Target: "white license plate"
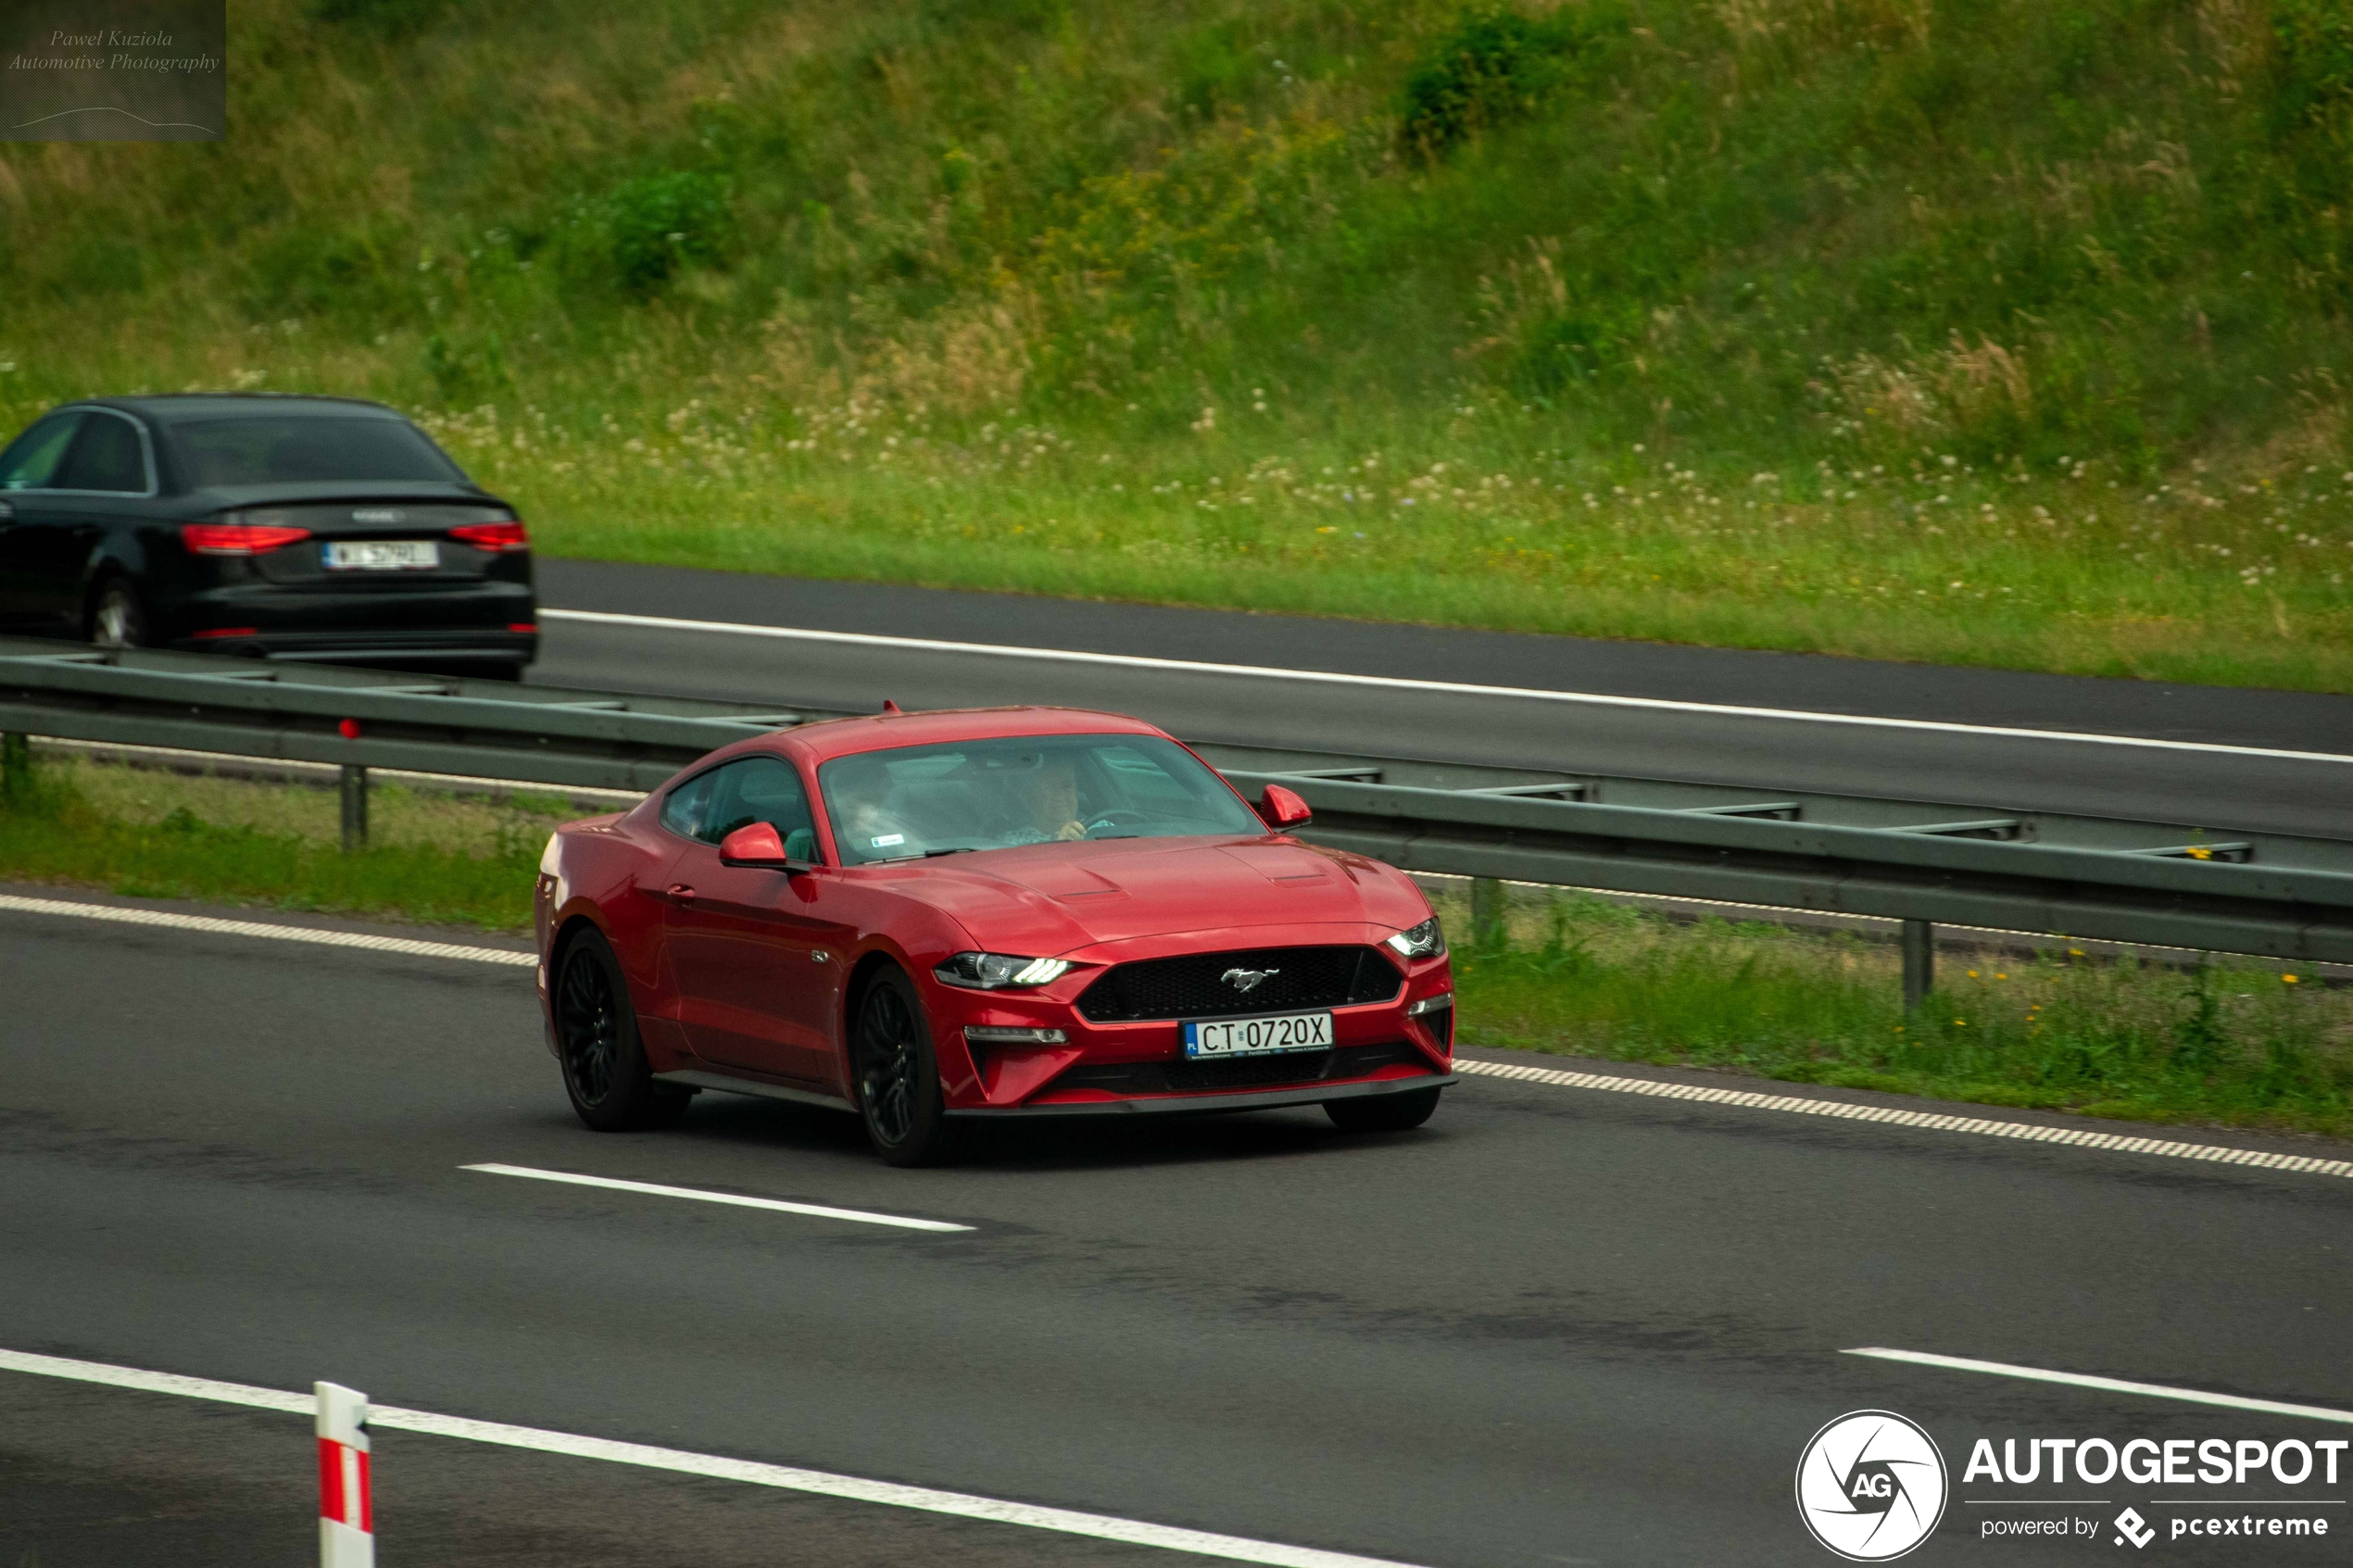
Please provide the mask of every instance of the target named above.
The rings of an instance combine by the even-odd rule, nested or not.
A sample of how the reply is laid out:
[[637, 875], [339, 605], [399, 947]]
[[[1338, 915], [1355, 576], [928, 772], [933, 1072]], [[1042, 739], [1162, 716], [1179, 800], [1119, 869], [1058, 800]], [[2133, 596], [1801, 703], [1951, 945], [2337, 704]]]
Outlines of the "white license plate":
[[386, 571], [434, 570], [439, 564], [437, 545], [432, 541], [332, 541], [323, 546], [323, 565], [330, 570]]
[[1184, 1054], [1189, 1058], [1221, 1058], [1331, 1048], [1334, 1043], [1332, 1013], [1325, 1011], [1214, 1022], [1188, 1022], [1183, 1024]]

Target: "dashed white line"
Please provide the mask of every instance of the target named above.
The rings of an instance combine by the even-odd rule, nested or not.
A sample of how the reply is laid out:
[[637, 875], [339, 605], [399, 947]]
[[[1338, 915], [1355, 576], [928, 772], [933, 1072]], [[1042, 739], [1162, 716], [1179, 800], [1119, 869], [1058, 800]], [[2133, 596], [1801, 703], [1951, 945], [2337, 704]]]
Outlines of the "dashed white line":
[[395, 954], [523, 967], [535, 966], [535, 953], [484, 947], [207, 917], [176, 912], [70, 901], [0, 895], [0, 911], [25, 912], [217, 935], [304, 943]]
[[2353, 756], [2136, 736], [1952, 722], [1484, 684], [1078, 651], [983, 644], [622, 613], [541, 608], [541, 620], [737, 635], [976, 656], [1477, 696], [1504, 697], [1604, 708], [1781, 721], [2001, 738], [2060, 742], [2340, 764], [2353, 763]]
[[[1388, 1560], [816, 1471], [371, 1403], [368, 1419], [371, 1429], [406, 1431], [749, 1484], [826, 1497], [1050, 1531], [1279, 1568], [1411, 1568]], [[312, 1395], [83, 1361], [0, 1349], [0, 1370], [309, 1416], [316, 1408]]]
[[975, 1226], [878, 1212], [745, 1196], [709, 1190], [495, 1163], [472, 1163], [459, 1168], [468, 1171], [554, 1183], [677, 1198], [928, 1232], [970, 1232]]
[[1453, 1063], [1455, 1072], [1516, 1081], [1885, 1124], [2307, 1173], [2353, 1178], [2353, 1160], [2297, 1155], [1903, 1109], [1472, 1060], [1457, 1057]]
[[2353, 1411], [2284, 1402], [2006, 1363], [1878, 1347], [1845, 1348], [1844, 1354], [2120, 1393], [2157, 1398], [2265, 1413], [2353, 1424]]

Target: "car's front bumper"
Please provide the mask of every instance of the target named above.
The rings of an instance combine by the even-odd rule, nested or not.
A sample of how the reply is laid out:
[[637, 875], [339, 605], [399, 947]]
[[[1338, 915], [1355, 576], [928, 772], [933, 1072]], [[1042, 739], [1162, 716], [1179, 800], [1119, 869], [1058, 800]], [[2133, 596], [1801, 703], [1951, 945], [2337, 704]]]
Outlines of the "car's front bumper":
[[985, 1109], [948, 1109], [948, 1117], [975, 1121], [1115, 1114], [1192, 1114], [1278, 1109], [1447, 1087], [1458, 1081], [1453, 1073], [1422, 1073], [1407, 1076], [1333, 1084], [1306, 1084], [1258, 1090], [1232, 1090], [1211, 1093], [1134, 1096], [1090, 1100], [1024, 1104]]

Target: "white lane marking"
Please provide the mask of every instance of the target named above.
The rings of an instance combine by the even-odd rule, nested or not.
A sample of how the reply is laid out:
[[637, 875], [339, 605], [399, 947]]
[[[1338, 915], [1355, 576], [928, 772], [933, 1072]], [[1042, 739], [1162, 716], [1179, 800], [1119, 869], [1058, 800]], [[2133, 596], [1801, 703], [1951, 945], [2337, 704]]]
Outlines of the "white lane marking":
[[[1022, 1526], [1280, 1568], [1411, 1568], [1388, 1560], [834, 1474], [386, 1406], [370, 1404], [370, 1428], [407, 1431], [750, 1484], [838, 1499]], [[316, 1411], [312, 1395], [0, 1348], [0, 1370], [306, 1415]]]
[[477, 1163], [459, 1167], [466, 1171], [698, 1201], [929, 1232], [970, 1232], [975, 1226], [862, 1210], [751, 1197], [695, 1188], [602, 1177], [499, 1163]]
[[2353, 1424], [2353, 1411], [2208, 1392], [2201, 1390], [2047, 1370], [2013, 1364], [1877, 1347], [1845, 1348], [1845, 1354], [2127, 1394], [2165, 1399], [2246, 1411]]
[[1895, 1125], [2332, 1176], [2353, 1178], [2353, 1160], [2199, 1144], [2064, 1127], [1911, 1110], [1887, 1107], [1470, 1060], [1457, 1056], [1453, 1065], [1456, 1072], [1517, 1081]]
[[535, 953], [481, 947], [191, 915], [176, 912], [0, 895], [0, 911], [44, 914], [220, 935], [305, 943], [398, 954], [523, 967], [536, 966]]
[[1504, 686], [1056, 649], [1038, 648], [641, 615], [542, 608], [541, 619], [664, 630], [689, 631], [935, 652], [1434, 693], [1548, 701], [1584, 706], [1868, 727], [1991, 737], [2052, 741], [2342, 764], [2353, 763], [2353, 756], [2127, 735], [1986, 725]]

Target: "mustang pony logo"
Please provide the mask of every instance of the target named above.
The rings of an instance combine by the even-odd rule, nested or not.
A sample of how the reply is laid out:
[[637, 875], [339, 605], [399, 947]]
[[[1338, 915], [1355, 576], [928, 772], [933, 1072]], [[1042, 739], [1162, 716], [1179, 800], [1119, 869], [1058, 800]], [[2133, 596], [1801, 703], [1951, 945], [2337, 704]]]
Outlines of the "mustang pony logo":
[[1226, 971], [1221, 976], [1221, 980], [1242, 993], [1252, 992], [1267, 979], [1280, 972], [1278, 969], [1252, 970], [1236, 967]]

